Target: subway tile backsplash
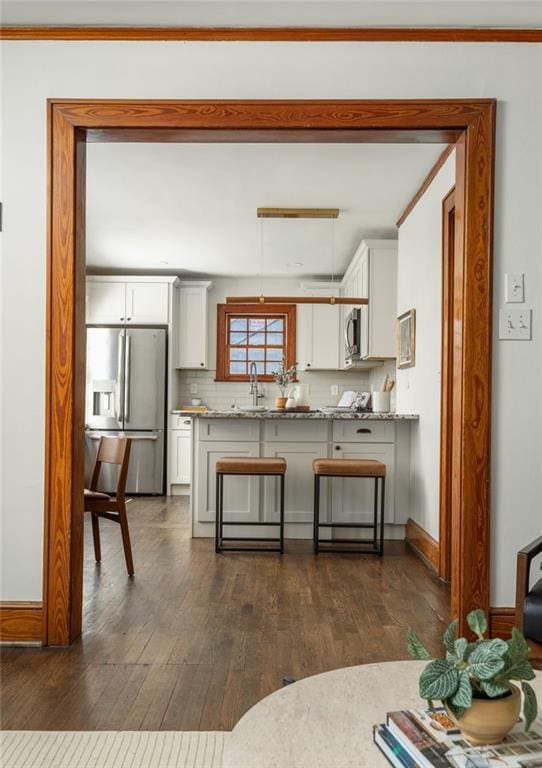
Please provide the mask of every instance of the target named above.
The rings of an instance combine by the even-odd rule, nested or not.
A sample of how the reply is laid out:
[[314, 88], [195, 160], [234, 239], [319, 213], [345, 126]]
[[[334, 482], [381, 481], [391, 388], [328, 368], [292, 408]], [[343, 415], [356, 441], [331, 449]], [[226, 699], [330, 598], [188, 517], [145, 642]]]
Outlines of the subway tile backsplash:
[[[299, 382], [309, 386], [309, 403], [313, 408], [337, 404], [341, 393], [346, 390], [367, 391], [380, 388], [380, 384], [386, 373], [395, 379], [395, 364], [391, 362], [373, 369], [358, 371], [327, 371], [298, 372]], [[175, 408], [189, 406], [193, 398], [201, 398], [202, 404], [213, 410], [222, 410], [251, 404], [252, 400], [247, 382], [215, 382], [216, 370], [196, 371], [177, 371], [178, 381], [178, 402], [172, 406]], [[258, 403], [272, 408], [275, 400], [280, 394], [277, 386], [271, 382], [264, 382], [259, 384], [264, 392], [264, 396]], [[331, 395], [331, 385], [338, 385], [339, 395]], [[190, 391], [193, 384], [197, 385], [198, 390], [195, 394]], [[392, 410], [394, 407], [394, 391], [392, 397]]]

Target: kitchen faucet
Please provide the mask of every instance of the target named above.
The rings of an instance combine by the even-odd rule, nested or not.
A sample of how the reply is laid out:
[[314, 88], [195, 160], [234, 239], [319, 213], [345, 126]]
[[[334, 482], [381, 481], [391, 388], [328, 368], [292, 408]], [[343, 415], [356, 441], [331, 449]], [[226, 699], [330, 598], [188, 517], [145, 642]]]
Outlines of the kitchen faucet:
[[255, 408], [258, 404], [258, 399], [264, 396], [258, 392], [258, 378], [257, 367], [255, 362], [251, 362], [249, 371], [250, 393], [252, 396], [252, 404]]

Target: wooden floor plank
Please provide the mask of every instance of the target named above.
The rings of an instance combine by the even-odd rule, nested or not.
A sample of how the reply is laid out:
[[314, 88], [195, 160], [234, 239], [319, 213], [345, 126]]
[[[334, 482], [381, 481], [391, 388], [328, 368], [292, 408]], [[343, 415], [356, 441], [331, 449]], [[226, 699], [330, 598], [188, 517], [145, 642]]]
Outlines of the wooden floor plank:
[[215, 555], [212, 540], [192, 540], [186, 498], [135, 498], [128, 507], [136, 573], [134, 579], [127, 578], [118, 526], [102, 520], [102, 564], [93, 561], [91, 535], [87, 520], [85, 536], [84, 636], [68, 649], [3, 648], [1, 726], [8, 729], [134, 729], [229, 730], [256, 701], [281, 687], [283, 676], [298, 678], [348, 665], [407, 658], [405, 639], [408, 626], [414, 626], [430, 649], [438, 649], [449, 611], [449, 589], [400, 542], [388, 542], [385, 558], [329, 554], [315, 558], [307, 541], [287, 541], [285, 556], [258, 554]]

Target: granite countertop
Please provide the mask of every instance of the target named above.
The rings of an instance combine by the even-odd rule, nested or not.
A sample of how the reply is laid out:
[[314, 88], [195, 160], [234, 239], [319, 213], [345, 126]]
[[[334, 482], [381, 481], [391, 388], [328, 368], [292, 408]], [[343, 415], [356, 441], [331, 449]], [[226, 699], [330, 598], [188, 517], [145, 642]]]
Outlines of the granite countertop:
[[378, 413], [366, 412], [362, 413], [352, 412], [324, 413], [319, 411], [305, 412], [286, 412], [282, 413], [275, 411], [248, 412], [234, 409], [215, 411], [201, 411], [171, 410], [172, 414], [195, 418], [266, 419], [312, 419], [343, 420], [383, 420], [387, 421], [404, 420], [418, 420], [420, 415], [414, 414]]

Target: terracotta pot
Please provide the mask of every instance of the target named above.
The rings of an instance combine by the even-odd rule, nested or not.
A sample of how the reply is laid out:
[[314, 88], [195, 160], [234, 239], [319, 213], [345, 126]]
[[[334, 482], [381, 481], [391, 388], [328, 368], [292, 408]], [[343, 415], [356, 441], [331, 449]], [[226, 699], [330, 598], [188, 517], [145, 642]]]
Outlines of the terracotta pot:
[[281, 410], [285, 409], [287, 400], [289, 398], [285, 397], [277, 397], [275, 401], [275, 405], [276, 409]]
[[521, 699], [520, 689], [516, 686], [510, 683], [511, 695], [496, 699], [473, 698], [471, 707], [467, 709], [460, 718], [455, 718], [452, 712], [447, 708], [449, 715], [457, 724], [465, 738], [473, 745], [495, 744], [501, 742], [518, 720], [520, 711]]

